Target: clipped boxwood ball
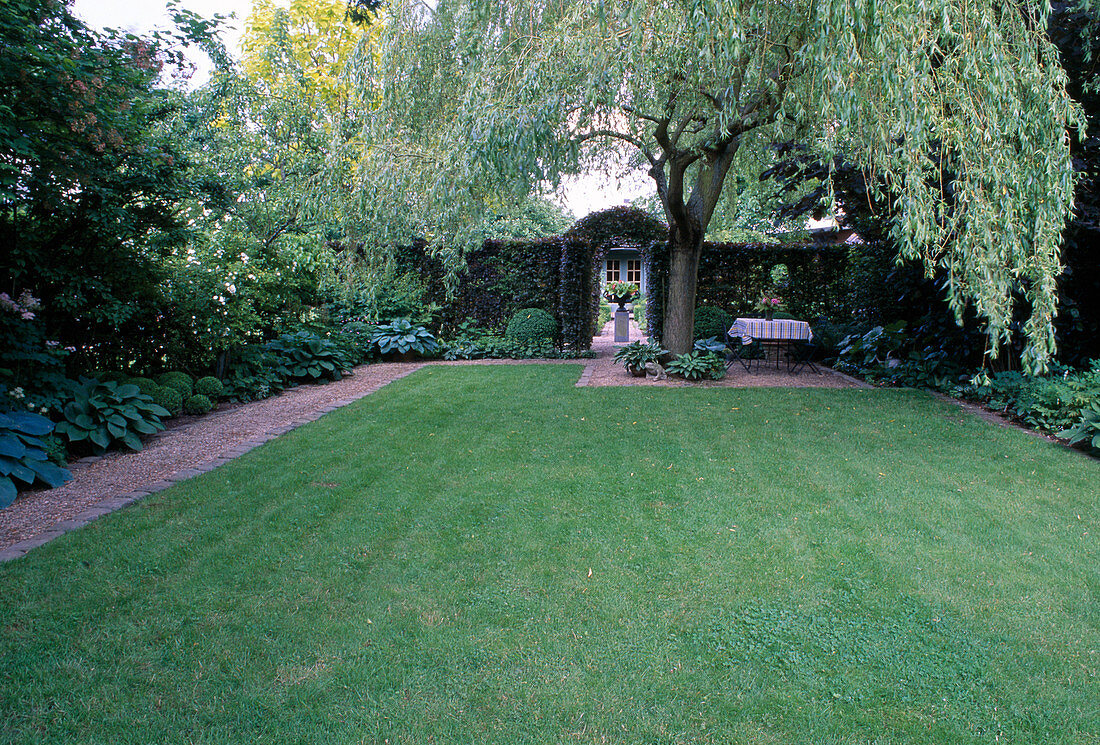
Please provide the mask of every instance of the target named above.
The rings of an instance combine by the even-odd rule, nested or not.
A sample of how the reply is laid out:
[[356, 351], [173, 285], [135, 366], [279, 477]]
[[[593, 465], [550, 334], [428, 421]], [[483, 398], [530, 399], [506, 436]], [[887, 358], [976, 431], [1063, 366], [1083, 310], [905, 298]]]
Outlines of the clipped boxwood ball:
[[205, 395], [197, 394], [186, 399], [183, 405], [184, 412], [191, 415], [200, 415], [208, 413], [213, 407], [211, 399]]
[[221, 397], [224, 391], [224, 387], [221, 381], [217, 377], [211, 376], [205, 376], [196, 381], [194, 390], [196, 394], [200, 394], [206, 396], [212, 400], [216, 400]]
[[125, 383], [137, 386], [141, 392], [152, 397], [155, 389], [160, 387], [153, 379], [145, 377], [134, 377], [126, 380]]
[[536, 345], [548, 342], [553, 345], [557, 337], [558, 333], [557, 322], [551, 314], [539, 308], [528, 308], [517, 311], [509, 322], [504, 336], [509, 340], [524, 345]]
[[703, 306], [695, 308], [694, 334], [695, 340], [706, 339], [714, 336], [720, 341], [725, 339], [727, 331], [733, 323], [733, 319], [727, 312], [712, 306]]
[[191, 396], [194, 392], [194, 383], [192, 377], [186, 373], [177, 371], [162, 373], [156, 380], [160, 385], [174, 388], [179, 391], [184, 398]]
[[166, 386], [162, 386], [158, 385], [153, 391], [149, 393], [155, 403], [161, 406], [169, 412], [170, 416], [175, 417], [180, 415], [183, 410], [183, 397], [179, 390]]

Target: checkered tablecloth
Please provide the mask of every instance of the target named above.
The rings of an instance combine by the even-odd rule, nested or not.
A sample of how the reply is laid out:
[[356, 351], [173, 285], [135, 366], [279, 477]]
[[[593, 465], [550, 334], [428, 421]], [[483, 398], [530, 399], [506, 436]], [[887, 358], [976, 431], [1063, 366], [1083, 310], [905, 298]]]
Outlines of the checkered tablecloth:
[[781, 319], [769, 321], [759, 318], [737, 318], [728, 331], [729, 337], [736, 337], [740, 336], [744, 344], [750, 344], [754, 339], [766, 341], [810, 341], [813, 337], [812, 330], [807, 322], [787, 319]]

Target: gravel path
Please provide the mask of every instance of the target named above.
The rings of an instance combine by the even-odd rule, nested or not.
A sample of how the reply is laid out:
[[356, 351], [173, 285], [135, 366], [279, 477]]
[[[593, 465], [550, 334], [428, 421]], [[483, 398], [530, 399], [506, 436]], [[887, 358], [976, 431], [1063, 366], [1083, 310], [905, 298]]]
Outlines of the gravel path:
[[[24, 492], [11, 507], [0, 511], [0, 561], [16, 558], [57, 536], [179, 481], [212, 469], [273, 438], [351, 402], [417, 370], [427, 363], [379, 363], [360, 367], [340, 381], [323, 385], [300, 386], [268, 399], [228, 408], [180, 424], [150, 438], [139, 453], [111, 453], [99, 458], [82, 459], [69, 465], [74, 479], [58, 489]], [[864, 384], [823, 367], [820, 375], [808, 370], [794, 376], [784, 370], [759, 368], [750, 373], [735, 365], [726, 380], [689, 383], [679, 380], [650, 381], [629, 375], [622, 367], [611, 364], [616, 345], [610, 322], [593, 342], [596, 359], [548, 362], [585, 365], [578, 386], [689, 386], [722, 387], [772, 386], [795, 387], [852, 387]], [[493, 360], [473, 362], [432, 362], [441, 365], [486, 364], [542, 364], [545, 360], [523, 361]], [[637, 327], [632, 325], [630, 341], [644, 339]]]

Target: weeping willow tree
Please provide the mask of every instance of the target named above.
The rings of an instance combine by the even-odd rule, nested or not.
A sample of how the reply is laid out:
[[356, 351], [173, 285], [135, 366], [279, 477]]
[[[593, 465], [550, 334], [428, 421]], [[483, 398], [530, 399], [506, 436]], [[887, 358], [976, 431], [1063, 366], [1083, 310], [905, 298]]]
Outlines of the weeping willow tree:
[[845, 152], [888, 188], [898, 215], [892, 228], [902, 258], [922, 260], [929, 273], [946, 273], [948, 298], [959, 317], [969, 303], [985, 318], [995, 343], [1009, 340], [1015, 302], [1027, 303], [1025, 364], [1039, 370], [1052, 353], [1059, 238], [1072, 201], [1073, 174], [1065, 132], [1080, 118], [1045, 30], [1049, 8], [1040, 0], [720, 0], [438, 0], [395, 0], [387, 6], [386, 30], [369, 78], [381, 86], [360, 119], [370, 146], [360, 153], [362, 239], [380, 244], [414, 234], [428, 237], [443, 257], [460, 258], [479, 214], [496, 202], [557, 185], [564, 175], [582, 173], [631, 156], [649, 170], [669, 226], [671, 272], [663, 342], [676, 353], [691, 348], [697, 268], [703, 243], [738, 152], [749, 142], [797, 138], [827, 153]]

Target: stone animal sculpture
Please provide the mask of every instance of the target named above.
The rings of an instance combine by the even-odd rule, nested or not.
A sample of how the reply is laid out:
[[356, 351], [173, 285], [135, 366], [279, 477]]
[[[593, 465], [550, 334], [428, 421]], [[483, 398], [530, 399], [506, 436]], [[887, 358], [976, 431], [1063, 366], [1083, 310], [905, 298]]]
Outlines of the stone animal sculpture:
[[646, 362], [645, 369], [646, 376], [648, 380], [662, 380], [668, 378], [664, 368], [658, 362]]

